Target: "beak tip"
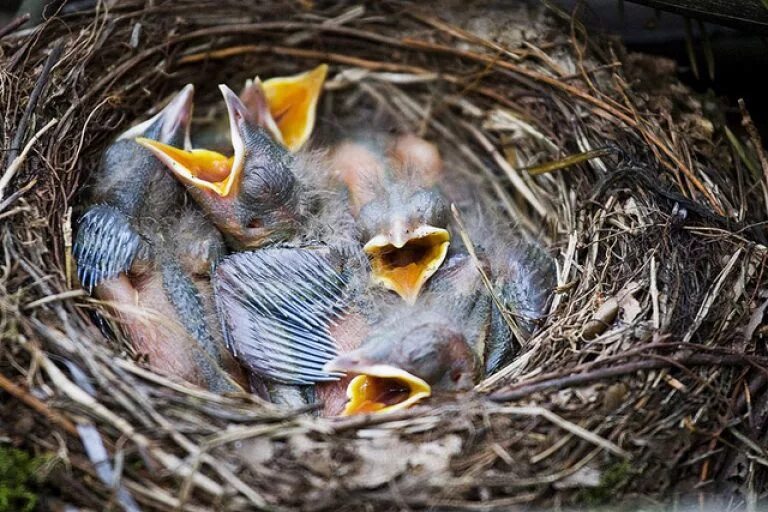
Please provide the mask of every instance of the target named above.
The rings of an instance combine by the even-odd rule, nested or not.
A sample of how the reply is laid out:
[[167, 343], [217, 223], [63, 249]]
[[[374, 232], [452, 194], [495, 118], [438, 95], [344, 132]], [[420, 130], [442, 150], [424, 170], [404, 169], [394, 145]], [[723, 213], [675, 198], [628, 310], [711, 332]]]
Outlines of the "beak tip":
[[228, 107], [232, 104], [236, 105], [240, 102], [239, 98], [236, 93], [225, 84], [219, 84], [219, 89], [223, 96], [224, 100]]
[[186, 97], [189, 96], [193, 94], [195, 90], [195, 88], [194, 84], [190, 83], [182, 87], [181, 94]]
[[231, 126], [231, 130], [237, 130], [237, 126], [241, 124], [245, 119], [251, 120], [251, 115], [247, 108], [237, 94], [224, 84], [219, 84], [219, 88], [221, 92], [229, 115]]
[[361, 361], [355, 357], [351, 357], [345, 354], [342, 354], [329, 361], [323, 366], [323, 370], [329, 373], [347, 373], [354, 370], [356, 368], [361, 365]]
[[160, 114], [162, 125], [161, 131], [159, 135], [160, 140], [169, 141], [174, 137], [178, 136], [180, 132], [186, 137], [188, 133], [191, 121], [194, 105], [194, 84], [188, 84], [182, 88], [164, 108]]
[[328, 362], [323, 365], [322, 370], [327, 373], [332, 373], [339, 372], [343, 371], [336, 365], [335, 360], [335, 359]]

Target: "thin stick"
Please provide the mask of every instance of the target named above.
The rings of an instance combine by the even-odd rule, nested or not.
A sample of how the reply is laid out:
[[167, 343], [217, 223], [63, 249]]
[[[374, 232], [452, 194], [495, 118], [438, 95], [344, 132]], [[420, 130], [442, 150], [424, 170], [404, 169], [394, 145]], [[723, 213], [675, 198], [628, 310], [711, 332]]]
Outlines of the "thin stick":
[[632, 458], [630, 454], [615, 444], [600, 436], [559, 416], [551, 411], [542, 407], [533, 406], [531, 407], [508, 407], [494, 412], [498, 412], [515, 415], [542, 417], [554, 424], [575, 435], [593, 444], [624, 458], [628, 459]]
[[642, 360], [600, 369], [581, 374], [571, 375], [546, 380], [528, 385], [523, 384], [508, 390], [502, 390], [490, 395], [491, 400], [500, 402], [518, 400], [537, 392], [547, 391], [549, 392], [633, 373], [643, 370], [659, 369], [677, 366], [705, 366], [712, 365], [735, 366], [744, 366], [752, 364], [746, 357], [738, 355], [721, 355], [697, 354], [686, 358]]
[[59, 60], [63, 50], [63, 46], [60, 42], [51, 52], [48, 57], [31, 94], [24, 112], [20, 119], [6, 160], [7, 164], [14, 161], [18, 154], [18, 149], [24, 138], [29, 120], [36, 107], [40, 97], [48, 82], [52, 68]]
[[542, 204], [533, 192], [518, 174], [517, 170], [515, 170], [499, 152], [490, 140], [481, 133], [477, 128], [466, 122], [461, 123], [475, 138], [505, 173], [511, 183], [523, 196], [527, 201], [537, 212], [542, 217], [546, 218], [548, 214], [547, 208]]
[[26, 13], [14, 19], [0, 29], [0, 39], [13, 32], [22, 25], [28, 21], [31, 17], [30, 13]]
[[738, 102], [742, 117], [742, 124], [746, 130], [752, 142], [762, 168], [765, 181], [765, 184], [768, 185], [768, 156], [763, 145], [762, 139], [746, 107], [745, 101], [739, 98]]
[[3, 212], [18, 199], [35, 186], [38, 180], [35, 178], [28, 183], [11, 194], [6, 198], [0, 202], [0, 212]]
[[49, 295], [33, 301], [23, 306], [23, 309], [29, 310], [54, 301], [60, 301], [82, 296], [86, 295], [85, 291], [81, 289], [71, 290], [52, 295]]
[[495, 292], [491, 281], [484, 269], [476, 253], [474, 244], [469, 235], [458, 211], [455, 205], [451, 203], [451, 212], [458, 226], [460, 236], [473, 262], [481, 277], [483, 282], [499, 312], [521, 346], [525, 340], [515, 320], [501, 301]]
[[547, 173], [573, 166], [592, 159], [605, 157], [614, 154], [613, 148], [600, 148], [570, 155], [559, 160], [521, 169], [532, 175], [538, 175]]
[[56, 412], [52, 410], [43, 402], [16, 384], [0, 373], [0, 388], [16, 398], [36, 412], [45, 417], [48, 421], [61, 427], [68, 433], [73, 436], [78, 437], [79, 435], [75, 425], [68, 419]]
[[719, 296], [724, 283], [742, 252], [743, 248], [739, 248], [731, 257], [727, 264], [720, 273], [715, 283], [710, 289], [701, 305], [691, 326], [683, 337], [683, 342], [686, 343], [690, 341], [693, 335], [701, 325], [709, 312], [713, 303]]
[[59, 121], [55, 118], [50, 121], [41, 129], [28, 141], [23, 150], [17, 157], [15, 157], [0, 179], [0, 202], [3, 198], [5, 189], [15, 175], [21, 167], [32, 147], [39, 139], [47, 131]]

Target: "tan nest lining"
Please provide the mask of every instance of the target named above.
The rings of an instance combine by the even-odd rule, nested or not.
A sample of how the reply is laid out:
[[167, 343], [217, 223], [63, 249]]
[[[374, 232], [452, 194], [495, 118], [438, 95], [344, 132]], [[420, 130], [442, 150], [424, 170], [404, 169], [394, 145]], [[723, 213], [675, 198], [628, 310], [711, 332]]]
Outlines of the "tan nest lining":
[[[626, 55], [620, 45], [588, 36], [579, 24], [542, 9], [452, 5], [426, 12], [408, 1], [322, 7], [301, 4], [180, 1], [128, 3], [51, 20], [30, 32], [5, 37], [0, 48], [4, 162], [0, 205], [2, 333], [2, 424], [9, 441], [31, 452], [50, 455], [44, 492], [80, 506], [188, 510], [226, 509], [391, 510], [434, 506], [479, 509], [598, 503], [641, 496], [646, 505], [679, 493], [710, 503], [725, 500], [737, 510], [766, 491], [766, 356], [763, 335], [766, 200], [765, 159], [754, 155], [755, 139], [727, 137], [718, 105], [704, 104], [674, 80], [669, 62]], [[512, 365], [479, 386], [479, 393], [375, 418], [322, 419], [284, 413], [247, 396], [217, 396], [149, 372], [128, 358], [123, 344], [106, 340], [91, 320], [98, 304], [72, 285], [72, 209], [80, 189], [110, 139], [187, 81], [197, 83], [200, 102], [216, 101], [216, 83], [301, 71], [324, 61], [331, 65], [331, 78], [319, 115], [326, 117], [361, 100], [385, 103], [401, 124], [450, 150], [476, 182], [498, 198], [499, 208], [526, 233], [541, 238], [557, 258], [559, 286], [549, 318]], [[108, 461], [95, 467], [82, 445], [104, 446]], [[553, 162], [555, 169], [535, 175], [524, 168]]]

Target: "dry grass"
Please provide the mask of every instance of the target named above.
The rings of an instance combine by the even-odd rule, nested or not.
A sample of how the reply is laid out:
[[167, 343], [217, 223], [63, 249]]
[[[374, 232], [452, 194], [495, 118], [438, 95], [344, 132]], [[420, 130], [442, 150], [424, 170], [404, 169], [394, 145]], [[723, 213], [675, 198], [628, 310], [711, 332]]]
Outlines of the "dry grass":
[[[5, 158], [0, 181], [1, 422], [6, 441], [51, 456], [47, 485], [66, 502], [96, 509], [206, 510], [210, 509], [403, 510], [429, 507], [509, 510], [534, 506], [588, 506], [615, 499], [652, 505], [678, 494], [731, 509], [748, 509], [767, 492], [768, 368], [763, 317], [768, 301], [764, 280], [768, 210], [768, 170], [753, 129], [745, 140], [727, 136], [718, 105], [704, 104], [676, 81], [664, 61], [625, 55], [621, 46], [587, 36], [577, 23], [551, 12], [508, 7], [502, 12], [460, 4], [429, 13], [408, 2], [381, 2], [360, 9], [349, 5], [310, 9], [309, 4], [193, 2], [131, 2], [52, 20], [29, 32], [5, 36], [0, 42], [0, 100], [5, 117], [1, 132]], [[320, 419], [282, 412], [246, 396], [217, 396], [149, 372], [127, 358], [119, 343], [106, 340], [92, 320], [99, 304], [72, 286], [71, 223], [79, 189], [110, 138], [186, 81], [196, 82], [204, 100], [216, 98], [215, 84], [304, 69], [321, 61], [333, 65], [324, 111], [353, 109], [356, 101], [382, 101], [402, 124], [439, 143], [527, 234], [543, 239], [557, 257], [559, 286], [550, 317], [512, 365], [478, 386], [480, 392], [377, 418]]]

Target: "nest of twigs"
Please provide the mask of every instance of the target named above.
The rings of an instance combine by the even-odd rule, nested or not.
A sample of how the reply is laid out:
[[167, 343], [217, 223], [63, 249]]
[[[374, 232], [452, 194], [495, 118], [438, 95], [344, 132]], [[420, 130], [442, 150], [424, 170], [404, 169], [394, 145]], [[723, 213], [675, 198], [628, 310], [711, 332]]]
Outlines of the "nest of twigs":
[[[246, 509], [373, 510], [436, 508], [503, 509], [639, 500], [646, 505], [681, 496], [738, 509], [750, 506], [767, 491], [768, 369], [763, 320], [768, 298], [764, 285], [768, 163], [744, 109], [744, 138], [725, 129], [721, 105], [703, 102], [675, 80], [670, 62], [626, 54], [619, 44], [588, 36], [578, 22], [541, 7], [447, 4], [429, 11], [407, 2], [379, 2], [366, 5], [265, 2], [257, 4], [194, 1], [128, 1], [86, 12], [61, 13], [38, 27], [0, 40], [3, 170], [0, 186], [1, 420], [2, 441], [46, 460], [37, 488], [52, 508], [57, 500], [93, 509], [236, 510]], [[215, 102], [216, 84], [301, 71], [324, 61], [332, 66], [320, 118], [364, 100], [385, 104], [405, 130], [416, 131], [458, 157], [470, 179], [496, 196], [501, 212], [550, 249], [558, 265], [558, 284], [550, 315], [513, 364], [479, 385], [476, 393], [388, 415], [329, 419], [287, 413], [247, 396], [219, 396], [154, 373], [129, 358], [121, 342], [107, 339], [93, 321], [100, 304], [73, 284], [72, 227], [78, 192], [111, 139], [188, 81]]]

